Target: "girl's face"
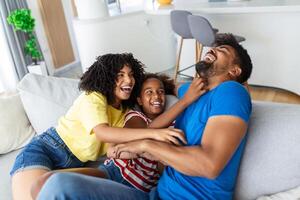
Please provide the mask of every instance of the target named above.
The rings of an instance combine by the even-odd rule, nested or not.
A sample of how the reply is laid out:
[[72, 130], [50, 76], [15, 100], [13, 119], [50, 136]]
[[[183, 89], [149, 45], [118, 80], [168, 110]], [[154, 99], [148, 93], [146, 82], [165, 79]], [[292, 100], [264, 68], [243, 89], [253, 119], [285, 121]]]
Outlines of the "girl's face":
[[151, 119], [153, 119], [159, 115], [164, 111], [165, 107], [165, 92], [163, 84], [161, 81], [155, 78], [149, 78], [143, 83], [140, 95], [141, 96], [137, 98], [138, 103], [142, 108], [145, 115]]
[[114, 90], [115, 100], [114, 104], [113, 105], [114, 107], [119, 108], [120, 105], [123, 100], [128, 100], [130, 97], [132, 91], [135, 84], [135, 80], [134, 78], [132, 69], [129, 66], [125, 65], [124, 66], [119, 72], [117, 75], [116, 85]]

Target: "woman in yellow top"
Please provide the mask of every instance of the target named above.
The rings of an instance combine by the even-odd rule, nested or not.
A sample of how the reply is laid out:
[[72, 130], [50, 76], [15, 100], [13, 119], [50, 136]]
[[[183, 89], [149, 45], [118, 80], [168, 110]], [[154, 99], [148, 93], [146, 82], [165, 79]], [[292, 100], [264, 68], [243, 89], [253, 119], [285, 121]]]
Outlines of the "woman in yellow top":
[[22, 200], [31, 199], [30, 194], [30, 189], [32, 184], [37, 178], [51, 170], [58, 169], [82, 167], [86, 161], [95, 161], [100, 156], [105, 155], [109, 143], [122, 143], [135, 140], [148, 138], [168, 142], [174, 142], [174, 137], [185, 143], [184, 135], [179, 129], [136, 129], [122, 128], [124, 124], [124, 116], [129, 108], [132, 108], [135, 104], [144, 74], [143, 64], [129, 54], [126, 53], [122, 54], [108, 54], [98, 57], [91, 67], [84, 73], [79, 84], [79, 89], [84, 92], [74, 101], [72, 106], [68, 111], [65, 116], [61, 117], [56, 128], [51, 127], [46, 131], [32, 140], [17, 157], [12, 170], [11, 169], [13, 196], [15, 200], [22, 199]]

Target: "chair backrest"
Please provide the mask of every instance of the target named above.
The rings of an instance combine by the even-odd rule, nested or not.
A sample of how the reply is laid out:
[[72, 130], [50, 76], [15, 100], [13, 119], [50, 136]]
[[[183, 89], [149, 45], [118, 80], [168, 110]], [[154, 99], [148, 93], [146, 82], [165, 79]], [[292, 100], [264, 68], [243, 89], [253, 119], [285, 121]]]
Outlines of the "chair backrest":
[[201, 16], [189, 15], [188, 18], [188, 22], [191, 34], [192, 34], [193, 38], [194, 38], [200, 43], [204, 46], [208, 46], [208, 47], [212, 46], [215, 41], [215, 33], [209, 21], [205, 18]]
[[192, 13], [187, 11], [179, 10], [174, 10], [170, 12], [171, 21], [171, 25], [174, 32], [185, 39], [192, 39], [193, 37], [190, 31], [188, 20], [188, 16], [192, 15]]

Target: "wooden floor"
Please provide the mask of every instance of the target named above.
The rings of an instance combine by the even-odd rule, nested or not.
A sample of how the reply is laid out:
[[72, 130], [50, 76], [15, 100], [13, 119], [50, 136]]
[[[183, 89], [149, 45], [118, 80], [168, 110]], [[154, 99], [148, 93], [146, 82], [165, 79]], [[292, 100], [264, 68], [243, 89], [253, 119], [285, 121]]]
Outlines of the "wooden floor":
[[285, 90], [275, 88], [256, 86], [250, 86], [250, 90], [251, 98], [254, 100], [267, 101], [278, 102], [296, 104], [300, 104], [300, 96], [296, 94]]

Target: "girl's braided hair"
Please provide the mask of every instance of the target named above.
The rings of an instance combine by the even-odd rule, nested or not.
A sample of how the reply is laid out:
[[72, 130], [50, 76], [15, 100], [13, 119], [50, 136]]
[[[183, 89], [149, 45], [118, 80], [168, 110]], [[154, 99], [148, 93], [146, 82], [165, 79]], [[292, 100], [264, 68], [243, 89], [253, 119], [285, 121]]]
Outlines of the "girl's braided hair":
[[122, 101], [122, 105], [124, 109], [131, 108], [135, 105], [137, 96], [139, 95], [140, 88], [144, 75], [144, 66], [141, 62], [134, 58], [131, 53], [124, 53], [122, 54], [108, 54], [97, 57], [96, 61], [93, 63], [83, 75], [80, 80], [79, 89], [88, 93], [94, 92], [98, 92], [105, 96], [109, 105], [113, 104], [115, 100], [114, 90], [116, 86], [117, 75], [124, 66], [126, 65], [132, 69], [133, 75], [135, 80], [135, 84], [132, 92], [129, 99]]

